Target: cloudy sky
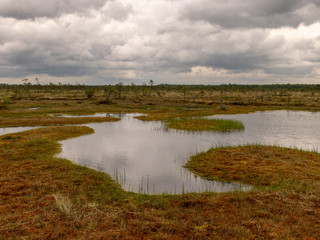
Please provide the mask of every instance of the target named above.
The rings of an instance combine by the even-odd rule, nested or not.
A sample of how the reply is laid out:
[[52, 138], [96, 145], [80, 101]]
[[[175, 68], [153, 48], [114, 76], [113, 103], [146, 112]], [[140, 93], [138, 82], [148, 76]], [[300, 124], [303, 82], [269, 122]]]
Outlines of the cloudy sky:
[[119, 82], [140, 84], [151, 79], [157, 84], [164, 83], [191, 84], [226, 84], [230, 83], [245, 84], [296, 83], [320, 83], [320, 0], [159, 0], [0, 0], [0, 83], [21, 83], [21, 79], [27, 78], [34, 84], [37, 77], [42, 84], [52, 83], [111, 84]]

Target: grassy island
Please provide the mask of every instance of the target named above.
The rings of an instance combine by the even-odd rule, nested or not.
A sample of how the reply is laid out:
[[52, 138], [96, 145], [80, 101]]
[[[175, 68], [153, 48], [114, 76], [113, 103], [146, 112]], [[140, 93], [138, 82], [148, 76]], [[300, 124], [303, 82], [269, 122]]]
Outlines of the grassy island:
[[197, 118], [181, 118], [179, 119], [173, 119], [168, 121], [167, 126], [170, 128], [181, 130], [194, 131], [214, 131], [227, 132], [236, 130], [240, 130], [244, 129], [244, 125], [240, 122], [235, 120], [213, 119]]
[[185, 167], [194, 172], [207, 179], [234, 182], [238, 182], [258, 186], [278, 186], [281, 184], [287, 184], [301, 182], [320, 182], [320, 154], [318, 153], [286, 148], [271, 146], [249, 145], [246, 146], [219, 148], [212, 149], [204, 153], [200, 153], [192, 157]]

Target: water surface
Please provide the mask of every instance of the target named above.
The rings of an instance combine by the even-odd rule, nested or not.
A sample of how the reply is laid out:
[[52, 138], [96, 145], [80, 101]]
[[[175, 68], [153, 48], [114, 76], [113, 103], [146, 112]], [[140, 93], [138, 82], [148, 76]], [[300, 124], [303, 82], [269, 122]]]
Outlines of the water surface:
[[29, 130], [37, 128], [40, 128], [38, 127], [8, 127], [6, 128], [0, 128], [0, 136], [7, 134], [15, 133]]
[[188, 161], [190, 156], [217, 146], [234, 146], [246, 144], [253, 144], [276, 145], [300, 148], [306, 150], [318, 150], [320, 145], [320, 128], [319, 123], [320, 113], [286, 111], [272, 111], [268, 112], [259, 112], [248, 114], [214, 116], [209, 118], [219, 118], [241, 120], [246, 128], [242, 131], [227, 133], [201, 132], [193, 133], [177, 130], [168, 130], [160, 121], [146, 122], [135, 119], [136, 114], [129, 114], [118, 116], [113, 114], [109, 116], [122, 117], [121, 121], [117, 122], [93, 123], [86, 125], [96, 130], [93, 134], [62, 141], [62, 151], [58, 157], [67, 158], [78, 164], [108, 173], [112, 177], [127, 191], [147, 193], [179, 193], [213, 191], [218, 192], [236, 190], [247, 187], [239, 184], [210, 181], [197, 177], [182, 166]]

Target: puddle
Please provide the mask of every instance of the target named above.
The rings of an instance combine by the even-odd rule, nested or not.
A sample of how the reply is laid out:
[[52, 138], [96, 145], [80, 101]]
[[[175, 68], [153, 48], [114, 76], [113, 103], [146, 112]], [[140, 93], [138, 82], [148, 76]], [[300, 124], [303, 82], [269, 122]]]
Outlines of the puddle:
[[236, 146], [246, 144], [278, 145], [288, 147], [295, 147], [307, 150], [318, 150], [320, 143], [320, 128], [319, 123], [320, 113], [285, 111], [273, 111], [271, 112], [260, 112], [249, 114], [215, 116], [210, 118], [236, 119], [243, 122], [245, 126], [245, 131], [226, 133], [215, 133], [209, 132], [193, 133], [176, 130], [167, 130], [161, 122], [146, 122], [135, 119], [135, 114], [122, 115], [122, 120], [118, 122], [94, 123], [86, 125], [96, 130], [94, 134], [62, 141], [62, 151], [59, 157], [67, 158], [78, 164], [93, 168], [107, 173], [120, 184], [125, 190], [146, 194], [201, 192], [208, 191], [219, 192], [246, 189], [250, 187], [232, 183], [224, 183], [204, 180], [196, 176], [182, 166], [188, 161], [190, 156], [217, 146]]

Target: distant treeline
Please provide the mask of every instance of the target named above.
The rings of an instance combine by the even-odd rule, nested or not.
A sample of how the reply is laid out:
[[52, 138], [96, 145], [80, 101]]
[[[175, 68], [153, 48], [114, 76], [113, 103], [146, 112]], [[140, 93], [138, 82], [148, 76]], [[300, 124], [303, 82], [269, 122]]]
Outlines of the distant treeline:
[[186, 91], [184, 90], [193, 91], [191, 90], [199, 91], [203, 90], [220, 91], [270, 91], [279, 91], [283, 90], [292, 91], [320, 91], [320, 84], [281, 84], [259, 85], [243, 85], [233, 84], [211, 85], [188, 85], [166, 84], [152, 85], [154, 84], [145, 84], [137, 85], [132, 83], [128, 85], [124, 85], [123, 83], [120, 83], [112, 85], [87, 85], [57, 84], [51, 84], [46, 85], [34, 84], [0, 84], [0, 88], [4, 90], [9, 90], [14, 91], [22, 88], [32, 90], [64, 90], [97, 90], [107, 88], [116, 88], [120, 87], [124, 90], [128, 90], [137, 89], [147, 88], [156, 90], [169, 91]]

